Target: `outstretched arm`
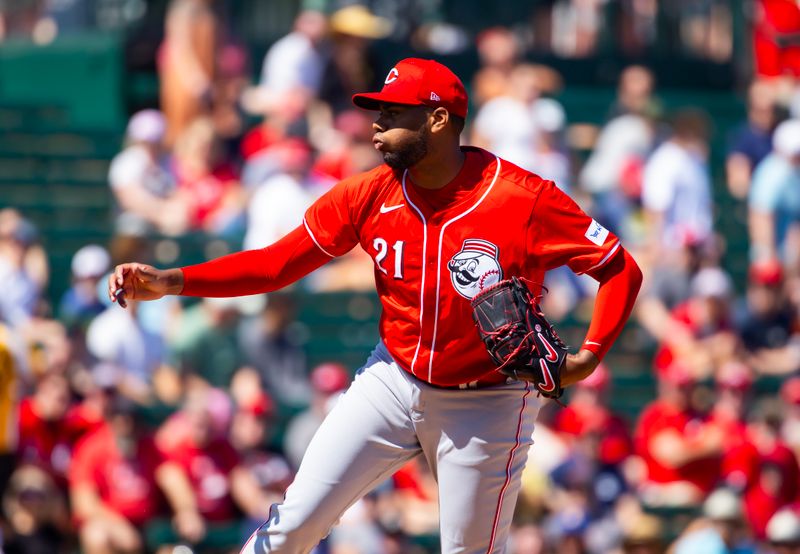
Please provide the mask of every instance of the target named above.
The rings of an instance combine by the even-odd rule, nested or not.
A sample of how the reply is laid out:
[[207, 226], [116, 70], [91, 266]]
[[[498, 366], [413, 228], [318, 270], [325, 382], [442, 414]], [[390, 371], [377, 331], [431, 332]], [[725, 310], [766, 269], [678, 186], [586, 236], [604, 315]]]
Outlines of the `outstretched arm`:
[[592, 373], [621, 332], [631, 312], [642, 282], [642, 273], [635, 261], [626, 251], [622, 250], [606, 265], [592, 275], [600, 284], [595, 303], [592, 320], [584, 342], [580, 350], [575, 354], [567, 356], [562, 375], [562, 386], [570, 385], [587, 377]]
[[321, 251], [303, 226], [299, 226], [277, 242], [263, 249], [245, 251], [228, 255], [197, 265], [161, 270], [145, 264], [131, 263], [118, 265], [109, 279], [109, 295], [112, 301], [119, 301], [121, 306], [125, 307], [125, 299], [138, 300], [153, 300], [168, 295], [219, 297], [240, 296], [274, 291], [298, 280], [331, 259], [329, 255]]

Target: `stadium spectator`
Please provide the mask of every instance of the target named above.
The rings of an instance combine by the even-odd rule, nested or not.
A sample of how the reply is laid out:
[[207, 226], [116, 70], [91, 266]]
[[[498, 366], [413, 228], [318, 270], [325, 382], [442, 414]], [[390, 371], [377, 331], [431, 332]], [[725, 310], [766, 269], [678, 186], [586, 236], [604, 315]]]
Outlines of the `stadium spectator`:
[[327, 135], [319, 155], [316, 160], [312, 169], [313, 172], [330, 179], [339, 180], [376, 167], [381, 162], [372, 142], [372, 121], [363, 110], [349, 110], [338, 114], [335, 119], [333, 128]]
[[503, 27], [491, 27], [478, 34], [475, 41], [480, 67], [473, 76], [472, 85], [471, 101], [479, 108], [488, 101], [496, 97], [504, 95], [506, 91], [508, 78], [515, 67], [520, 61], [522, 50], [520, 42], [510, 29]]
[[752, 32], [756, 74], [761, 77], [774, 80], [787, 80], [779, 85], [788, 84], [791, 78], [800, 78], [800, 44], [797, 37], [800, 32], [800, 7], [790, 0], [757, 0]]
[[77, 328], [85, 329], [91, 320], [105, 310], [106, 306], [101, 299], [101, 290], [97, 287], [110, 269], [110, 256], [107, 250], [101, 246], [94, 244], [81, 247], [74, 255], [71, 261], [72, 285], [63, 295], [59, 304], [59, 320], [64, 323], [67, 328], [73, 331]]
[[768, 554], [795, 554], [800, 548], [800, 516], [795, 508], [785, 508], [778, 511], [770, 520], [767, 527], [767, 539], [771, 548]]
[[96, 360], [115, 366], [120, 373], [119, 387], [122, 394], [143, 403], [149, 399], [151, 392], [152, 378], [163, 362], [165, 353], [163, 337], [145, 327], [141, 321], [137, 302], [132, 302], [129, 310], [120, 310], [114, 305], [110, 306], [90, 323], [86, 335], [87, 350]]
[[[275, 405], [268, 395], [255, 388], [255, 394], [245, 397], [238, 403], [231, 422], [230, 437], [231, 443], [237, 451], [241, 459], [241, 465], [249, 475], [254, 485], [250, 490], [250, 499], [249, 519], [244, 525], [244, 529], [248, 529], [263, 522], [268, 517], [269, 507], [274, 503], [281, 501], [287, 488], [293, 479], [294, 473], [285, 457], [279, 452], [267, 448], [268, 439], [273, 427], [275, 414]], [[258, 386], [258, 375], [253, 373], [248, 387]], [[232, 391], [237, 386], [232, 384]], [[244, 540], [249, 533], [245, 533]]]
[[46, 278], [30, 266], [31, 256], [36, 240], [36, 228], [18, 212], [11, 208], [0, 210], [0, 287], [4, 291], [0, 298], [0, 320], [15, 328], [28, 324], [35, 314], [42, 288], [45, 283], [41, 281]]
[[719, 253], [713, 241], [696, 242], [693, 237], [686, 236], [673, 263], [656, 269], [649, 274], [637, 308], [637, 313], [639, 321], [652, 337], [660, 341], [664, 338], [669, 329], [668, 324], [673, 310], [687, 301], [692, 295], [692, 279], [705, 266], [715, 267], [719, 262]]
[[776, 260], [766, 260], [752, 263], [748, 272], [748, 284], [746, 292], [746, 304], [738, 318], [737, 329], [748, 356], [748, 361], [761, 375], [784, 375], [793, 373], [800, 368], [800, 350], [797, 343], [798, 324], [797, 315], [788, 300], [786, 293], [782, 268]]
[[540, 72], [532, 64], [519, 64], [509, 73], [508, 86], [504, 94], [487, 101], [476, 114], [472, 128], [471, 144], [489, 149], [502, 158], [532, 171], [536, 171], [534, 153], [537, 147], [540, 132], [534, 116], [537, 104], [540, 100]]
[[3, 492], [2, 501], [4, 520], [3, 552], [9, 554], [49, 553], [62, 554], [70, 552], [69, 547], [71, 530], [70, 517], [62, 491], [57, 487], [50, 475], [38, 467], [22, 463], [17, 469]]
[[228, 387], [235, 372], [245, 364], [242, 354], [238, 349], [237, 328], [243, 311], [248, 310], [248, 304], [254, 301], [256, 310], [260, 307], [261, 298], [209, 298], [185, 309], [178, 320], [178, 330], [171, 339], [169, 345], [169, 356], [177, 370], [185, 376], [197, 377], [216, 387]]
[[284, 441], [284, 450], [293, 467], [297, 468], [309, 443], [325, 416], [332, 407], [338, 396], [349, 385], [350, 377], [345, 367], [337, 363], [322, 363], [312, 370], [310, 377], [313, 393], [310, 407], [293, 418], [289, 423], [286, 430]]
[[243, 509], [247, 515], [256, 518], [259, 514], [248, 510], [253, 508], [253, 491], [258, 489], [250, 473], [241, 465], [239, 455], [226, 437], [230, 419], [230, 407], [228, 398], [221, 390], [198, 387], [189, 391], [185, 402], [180, 411], [165, 422], [156, 433], [156, 444], [165, 459], [156, 471], [156, 481], [164, 493], [172, 513], [172, 528], [159, 529], [158, 544], [174, 544], [184, 540], [201, 550], [212, 548], [231, 548], [239, 543], [241, 530], [237, 518], [237, 510]]
[[665, 371], [676, 362], [700, 379], [712, 376], [718, 367], [736, 357], [739, 339], [734, 330], [730, 304], [734, 286], [730, 277], [721, 267], [704, 267], [692, 279], [690, 285], [691, 296], [672, 310], [661, 335], [659, 347], [655, 354], [653, 362], [657, 371]]
[[670, 548], [670, 552], [677, 554], [691, 554], [703, 552], [705, 554], [726, 554], [730, 553], [745, 554], [756, 554], [755, 544], [748, 534], [748, 528], [744, 520], [741, 499], [735, 492], [724, 488], [719, 488], [712, 492], [704, 502], [702, 506], [702, 514], [700, 518], [690, 523], [683, 534]]
[[300, 410], [308, 406], [311, 396], [311, 385], [309, 381], [306, 355], [303, 348], [303, 330], [297, 323], [297, 304], [293, 293], [278, 293], [269, 295], [261, 311], [244, 317], [238, 329], [239, 348], [247, 365], [254, 368], [260, 377], [260, 383], [273, 398], [280, 407], [292, 410]]
[[739, 362], [731, 361], [718, 368], [714, 377], [715, 397], [709, 414], [709, 424], [716, 426], [722, 435], [723, 446], [721, 478], [725, 485], [738, 493], [742, 492], [753, 480], [757, 472], [759, 455], [757, 450], [747, 438], [747, 414], [751, 407], [754, 377], [750, 368]]
[[577, 384], [573, 390], [568, 405], [557, 412], [553, 429], [566, 438], [568, 444], [587, 434], [598, 434], [598, 459], [602, 465], [612, 466], [622, 463], [632, 452], [632, 441], [629, 431], [629, 424], [622, 418], [612, 412], [608, 405], [609, 390], [611, 385], [611, 375], [606, 366], [602, 363], [590, 376]]
[[169, 235], [182, 234], [188, 227], [188, 209], [182, 196], [177, 193], [177, 183], [168, 166], [168, 157], [163, 146], [166, 123], [163, 115], [157, 110], [148, 109], [137, 112], [129, 120], [126, 132], [126, 147], [112, 159], [109, 171], [109, 183], [119, 211], [115, 221], [116, 233], [123, 235], [145, 235], [155, 231]]
[[654, 119], [660, 116], [662, 111], [661, 101], [655, 95], [655, 77], [652, 71], [642, 65], [627, 66], [621, 73], [618, 82], [616, 99], [609, 112], [609, 120], [626, 115], [634, 115]]
[[151, 519], [163, 515], [163, 500], [156, 484], [155, 473], [162, 460], [152, 437], [136, 414], [132, 403], [112, 393], [112, 399], [106, 414], [107, 421], [83, 438], [76, 446], [70, 472], [70, 503], [73, 514], [78, 523], [81, 547], [86, 554], [114, 552], [138, 552], [144, 550], [143, 530]]
[[275, 42], [269, 49], [264, 58], [258, 85], [245, 93], [244, 101], [249, 110], [256, 112], [270, 111], [285, 104], [290, 97], [299, 102], [299, 111], [304, 111], [312, 100], [318, 94], [327, 55], [325, 47], [325, 40], [327, 32], [327, 18], [323, 12], [313, 9], [302, 9], [295, 19], [292, 31]]
[[636, 114], [625, 114], [612, 119], [602, 129], [588, 157], [579, 174], [579, 182], [582, 189], [592, 196], [591, 214], [602, 224], [632, 241], [642, 242], [638, 232], [631, 228], [631, 220], [636, 212], [640, 199], [645, 161], [651, 150], [655, 139], [654, 125], [651, 120]]
[[333, 117], [342, 112], [352, 109], [352, 95], [362, 90], [377, 90], [382, 84], [382, 75], [378, 75], [373, 68], [378, 67], [370, 50], [370, 45], [374, 40], [388, 37], [391, 33], [393, 25], [389, 19], [374, 15], [364, 4], [353, 4], [339, 8], [332, 13], [329, 20], [330, 40], [330, 56], [326, 61], [318, 96], [331, 111]]
[[745, 490], [743, 497], [746, 516], [757, 538], [764, 540], [769, 519], [780, 509], [796, 501], [800, 490], [800, 468], [795, 454], [781, 438], [780, 433], [783, 422], [783, 411], [780, 404], [770, 399], [763, 399], [755, 408], [748, 431], [748, 439], [758, 452], [758, 464], [756, 473]]
[[750, 188], [753, 171], [772, 150], [772, 134], [777, 122], [778, 115], [774, 88], [762, 80], [755, 80], [748, 89], [747, 104], [747, 119], [734, 130], [730, 137], [726, 162], [726, 174], [728, 190], [736, 199], [746, 199]]
[[800, 271], [800, 258], [797, 239], [798, 227], [800, 220], [800, 119], [792, 119], [783, 122], [777, 127], [773, 136], [773, 151], [756, 167], [748, 199], [750, 250], [751, 261], [780, 260], [786, 270], [793, 275]]
[[397, 518], [397, 526], [405, 534], [411, 536], [434, 535], [438, 532], [439, 518], [438, 495], [439, 497], [437, 482], [428, 462], [422, 457], [417, 457], [404, 464], [391, 478], [392, 486], [391, 491], [384, 500], [391, 505], [386, 511], [390, 512], [392, 517]]
[[542, 98], [533, 105], [532, 113], [534, 125], [538, 130], [538, 138], [532, 160], [532, 166], [537, 168], [537, 174], [546, 179], [554, 181], [560, 189], [570, 194], [572, 188], [573, 178], [570, 158], [566, 151], [563, 134], [566, 127], [566, 114], [561, 104], [551, 98]]
[[795, 453], [796, 457], [800, 460], [800, 377], [796, 376], [792, 376], [784, 380], [781, 384], [778, 396], [782, 402], [784, 407], [784, 418], [781, 430], [781, 437], [790, 447]]
[[683, 237], [688, 234], [698, 241], [710, 239], [713, 231], [711, 186], [708, 162], [708, 135], [709, 131], [707, 117], [700, 111], [687, 109], [676, 114], [673, 121], [671, 137], [654, 151], [645, 165], [642, 188], [642, 201], [646, 217], [646, 232], [648, 253], [646, 263], [661, 266], [671, 263], [674, 258], [675, 246], [683, 243]]
[[17, 453], [19, 462], [40, 467], [54, 478], [59, 487], [65, 487], [74, 443], [86, 430], [81, 421], [71, 417], [71, 395], [67, 379], [62, 374], [50, 373], [39, 378], [31, 395], [22, 398], [19, 405], [18, 420], [18, 440]]
[[159, 48], [157, 65], [160, 87], [160, 106], [166, 118], [167, 126], [165, 139], [167, 146], [172, 146], [185, 129], [198, 117], [209, 114], [216, 71], [216, 58], [220, 45], [221, 25], [211, 0], [171, 0], [166, 14], [164, 40]]
[[190, 122], [176, 140], [174, 149], [173, 166], [178, 183], [179, 190], [189, 203], [190, 209], [190, 229], [203, 230], [212, 235], [223, 235], [236, 233], [241, 230], [244, 205], [244, 195], [239, 179], [238, 171], [229, 161], [224, 158], [220, 140], [210, 119], [206, 118], [199, 118]]
[[0, 491], [5, 490], [9, 479], [17, 464], [17, 452], [18, 434], [17, 423], [18, 409], [17, 405], [20, 385], [19, 362], [11, 344], [8, 340], [9, 331], [0, 324], [0, 374], [4, 377], [0, 382], [0, 421], [4, 421], [8, 424], [0, 431]]
[[702, 500], [716, 485], [720, 476], [720, 468], [724, 437], [716, 426], [709, 425], [707, 417], [692, 405], [692, 396], [698, 382], [690, 371], [678, 364], [674, 364], [666, 370], [659, 373], [657, 397], [645, 407], [637, 421], [634, 436], [635, 451], [645, 464], [645, 476], [638, 486], [638, 494], [646, 505], [692, 506]]
[[297, 226], [302, 221], [306, 210], [324, 189], [322, 183], [310, 171], [312, 164], [312, 153], [310, 145], [301, 138], [283, 140], [273, 145], [270, 151], [278, 163], [278, 171], [253, 188], [247, 208], [247, 227], [243, 244], [244, 249], [262, 248], [271, 244]]

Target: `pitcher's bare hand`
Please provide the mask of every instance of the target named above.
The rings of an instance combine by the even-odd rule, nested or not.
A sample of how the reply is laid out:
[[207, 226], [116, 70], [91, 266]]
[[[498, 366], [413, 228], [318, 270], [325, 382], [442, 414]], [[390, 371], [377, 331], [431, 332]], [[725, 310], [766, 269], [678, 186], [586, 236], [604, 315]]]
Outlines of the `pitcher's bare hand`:
[[122, 308], [127, 307], [127, 300], [155, 300], [170, 294], [179, 294], [183, 287], [183, 272], [179, 269], [172, 269], [160, 270], [146, 264], [135, 263], [117, 264], [113, 273], [109, 276], [108, 293], [112, 302], [118, 302]]

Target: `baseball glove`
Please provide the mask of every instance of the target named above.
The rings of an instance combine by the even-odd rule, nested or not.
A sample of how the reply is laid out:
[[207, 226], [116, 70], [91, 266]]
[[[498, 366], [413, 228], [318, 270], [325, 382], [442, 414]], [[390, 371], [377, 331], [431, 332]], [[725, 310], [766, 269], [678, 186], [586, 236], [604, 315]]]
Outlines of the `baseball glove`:
[[531, 382], [543, 397], [558, 399], [562, 394], [560, 372], [568, 350], [542, 312], [534, 296], [522, 279], [514, 277], [499, 282], [480, 292], [471, 301], [473, 318], [477, 326], [479, 335], [500, 372], [517, 379]]

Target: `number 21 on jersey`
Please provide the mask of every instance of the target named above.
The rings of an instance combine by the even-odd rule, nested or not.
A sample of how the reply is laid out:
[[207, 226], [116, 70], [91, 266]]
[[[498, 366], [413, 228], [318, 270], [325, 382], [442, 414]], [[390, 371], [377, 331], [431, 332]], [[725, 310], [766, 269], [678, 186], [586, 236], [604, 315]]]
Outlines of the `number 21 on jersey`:
[[[373, 247], [376, 253], [373, 256], [377, 267], [383, 274], [388, 275], [388, 271], [383, 265], [389, 253], [389, 245], [385, 239], [378, 237], [373, 240]], [[398, 240], [390, 247], [393, 251], [394, 265], [394, 270], [393, 277], [396, 279], [403, 279], [403, 255], [404, 241]]]

